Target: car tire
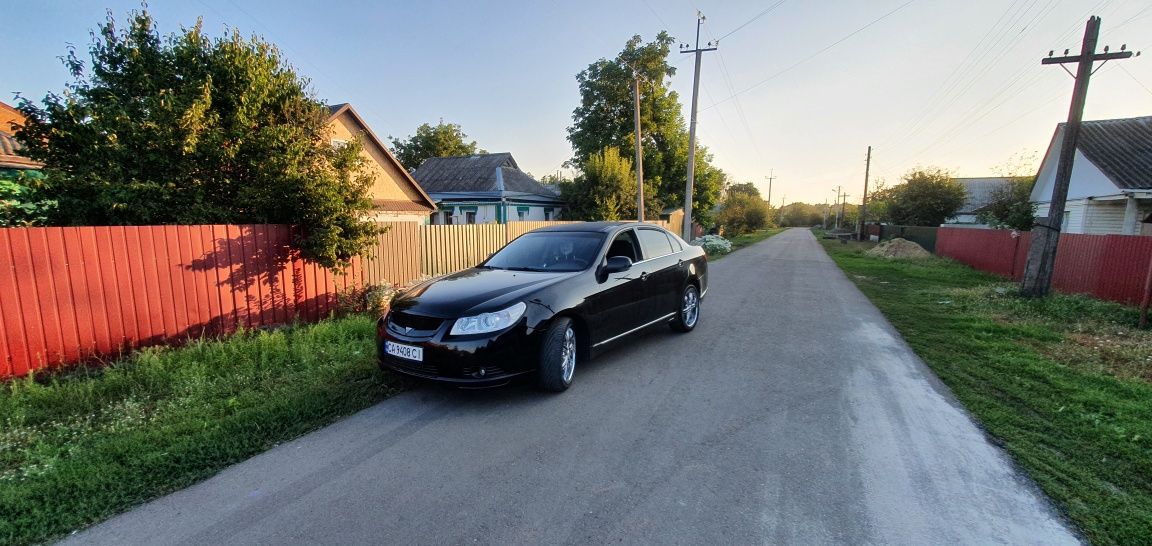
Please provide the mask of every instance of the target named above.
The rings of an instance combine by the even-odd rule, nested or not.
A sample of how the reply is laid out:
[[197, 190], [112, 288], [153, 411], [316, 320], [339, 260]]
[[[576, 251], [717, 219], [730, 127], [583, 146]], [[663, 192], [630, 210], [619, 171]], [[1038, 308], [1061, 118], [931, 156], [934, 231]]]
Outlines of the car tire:
[[567, 389], [572, 381], [578, 353], [576, 331], [570, 318], [560, 317], [552, 322], [545, 334], [541, 350], [538, 367], [538, 386], [543, 390], [551, 392], [561, 392]]
[[688, 284], [684, 289], [681, 297], [678, 301], [677, 311], [674, 319], [671, 323], [672, 329], [679, 332], [691, 332], [699, 322], [700, 304], [699, 290], [694, 284]]

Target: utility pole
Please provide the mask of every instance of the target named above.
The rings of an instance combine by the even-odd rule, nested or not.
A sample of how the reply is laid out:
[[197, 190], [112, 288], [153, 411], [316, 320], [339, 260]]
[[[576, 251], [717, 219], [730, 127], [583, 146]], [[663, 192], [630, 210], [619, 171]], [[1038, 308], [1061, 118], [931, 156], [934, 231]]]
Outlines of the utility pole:
[[639, 85], [640, 75], [634, 68], [634, 75], [633, 89], [634, 93], [634, 111], [635, 145], [636, 157], [635, 162], [637, 186], [637, 222], [644, 222], [644, 194], [642, 156], [641, 123], [640, 118], [640, 94]]
[[681, 44], [681, 53], [695, 53], [695, 67], [691, 110], [687, 174], [683, 226], [683, 238], [688, 241], [693, 241], [692, 224], [692, 213], [695, 161], [695, 150], [699, 87], [702, 53], [708, 51], [712, 51], [717, 49], [712, 42], [707, 42], [709, 47], [700, 48], [699, 43], [700, 27], [706, 19], [702, 13], [698, 11], [698, 16], [695, 49], [687, 50], [688, 44]]
[[827, 223], [829, 210], [829, 206], [827, 203], [826, 198], [824, 201], [824, 216], [823, 223], [822, 225], [825, 230], [827, 229]]
[[[838, 185], [836, 190], [837, 196], [833, 206], [838, 208], [841, 197], [841, 190], [842, 186]], [[839, 226], [840, 218], [838, 213], [833, 213], [834, 221], [834, 231], [839, 231]]]
[[1093, 16], [1087, 21], [1080, 55], [1068, 57], [1068, 49], [1063, 57], [1053, 57], [1050, 50], [1048, 58], [1042, 59], [1042, 65], [1058, 64], [1068, 72], [1064, 64], [1077, 63], [1075, 83], [1067, 122], [1065, 126], [1050, 207], [1046, 219], [1036, 223], [1029, 250], [1021, 290], [1022, 294], [1029, 297], [1043, 297], [1049, 293], [1068, 190], [1086, 98], [1094, 61], [1104, 61], [1129, 58], [1134, 55], [1123, 44], [1119, 52], [1109, 53], [1106, 46], [1102, 54], [1095, 53], [1101, 18]]
[[770, 208], [771, 204], [772, 183], [775, 178], [774, 173], [774, 169], [770, 171], [770, 175], [766, 177], [768, 184], [768, 191], [766, 200]]
[[846, 222], [845, 209], [846, 201], [850, 194], [844, 193], [841, 200], [840, 207], [839, 216], [839, 220], [845, 223], [845, 227], [848, 227]]
[[871, 150], [871, 146], [868, 146], [866, 161], [866, 168], [864, 186], [864, 190], [861, 207], [859, 211], [859, 235], [858, 240], [863, 241], [868, 239], [866, 220], [868, 189], [870, 166]]
[[784, 215], [784, 211], [786, 200], [786, 193], [782, 197], [781, 205], [779, 215], [779, 219], [778, 223], [781, 224], [783, 223]]

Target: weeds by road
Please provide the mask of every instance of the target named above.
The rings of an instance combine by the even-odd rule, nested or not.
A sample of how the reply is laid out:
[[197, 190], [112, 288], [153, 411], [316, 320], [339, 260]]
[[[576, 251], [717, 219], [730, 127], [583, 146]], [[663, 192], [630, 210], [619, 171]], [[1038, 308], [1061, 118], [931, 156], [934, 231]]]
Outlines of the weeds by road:
[[150, 499], [205, 479], [223, 468], [370, 405], [399, 391], [393, 375], [379, 373], [375, 366], [373, 318], [363, 315], [276, 330], [241, 334], [224, 340], [196, 342], [179, 348], [151, 348], [103, 368], [85, 368], [35, 379], [15, 380], [0, 387], [0, 544], [41, 543], [101, 520]]
[[1137, 330], [1137, 310], [1080, 296], [1057, 295], [1039, 301], [1015, 297], [1015, 285], [951, 261], [935, 257], [913, 260], [893, 260], [863, 255], [868, 244], [822, 241], [827, 252], [894, 325], [913, 348], [997, 440], [1040, 485], [1094, 544], [1146, 544], [1152, 535], [1152, 332]]

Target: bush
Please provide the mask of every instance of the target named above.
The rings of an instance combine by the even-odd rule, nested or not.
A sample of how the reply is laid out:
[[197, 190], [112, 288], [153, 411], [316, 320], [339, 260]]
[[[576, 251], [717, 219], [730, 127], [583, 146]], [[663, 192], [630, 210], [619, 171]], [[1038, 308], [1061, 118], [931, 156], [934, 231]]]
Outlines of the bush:
[[693, 241], [693, 245], [701, 246], [709, 255], [721, 255], [726, 254], [732, 251], [732, 245], [730, 241], [718, 235], [705, 235]]
[[381, 315], [389, 305], [392, 298], [399, 290], [390, 283], [386, 282], [382, 284], [371, 284], [361, 287], [354, 287], [341, 291], [337, 295], [337, 307], [339, 315], [367, 313], [374, 315]]
[[717, 217], [717, 222], [724, 227], [726, 233], [730, 235], [738, 235], [762, 229], [769, 226], [769, 206], [765, 201], [757, 196], [740, 193], [730, 195], [722, 205]]

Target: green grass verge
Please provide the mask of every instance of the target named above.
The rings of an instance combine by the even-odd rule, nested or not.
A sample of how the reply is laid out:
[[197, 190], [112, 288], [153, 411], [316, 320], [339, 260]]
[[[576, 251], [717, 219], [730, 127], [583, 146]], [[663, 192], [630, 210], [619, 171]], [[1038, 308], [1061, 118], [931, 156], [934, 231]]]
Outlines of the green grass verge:
[[1094, 544], [1148, 544], [1152, 532], [1152, 332], [1136, 330], [1136, 309], [1079, 296], [1057, 295], [1039, 301], [1017, 298], [1014, 284], [945, 259], [892, 260], [864, 255], [868, 244], [822, 241], [827, 252], [898, 330], [917, 353], [952, 390], [958, 398]]
[[[745, 234], [739, 235], [729, 239], [732, 245], [732, 252], [764, 240], [782, 232], [788, 228], [773, 228], [769, 229], [760, 230]], [[708, 259], [713, 261], [722, 258], [728, 254], [714, 254], [708, 253]]]
[[223, 468], [382, 400], [399, 391], [398, 380], [375, 369], [374, 318], [353, 316], [309, 325], [241, 334], [224, 340], [200, 341], [178, 348], [151, 348], [102, 368], [88, 368], [0, 385], [0, 543], [24, 544], [42, 542], [102, 520], [148, 500], [205, 479]]

